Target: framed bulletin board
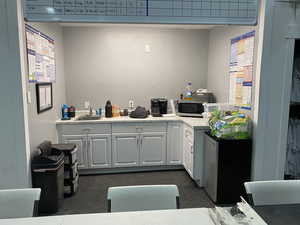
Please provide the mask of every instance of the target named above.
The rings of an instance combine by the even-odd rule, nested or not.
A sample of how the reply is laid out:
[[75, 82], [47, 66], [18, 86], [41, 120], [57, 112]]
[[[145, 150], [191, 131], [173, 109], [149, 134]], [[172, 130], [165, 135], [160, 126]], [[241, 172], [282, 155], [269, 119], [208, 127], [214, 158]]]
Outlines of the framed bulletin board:
[[51, 22], [95, 22], [118, 23], [157, 23], [180, 24], [224, 24], [247, 25], [253, 25], [257, 23], [258, 7], [258, 0], [25, 0], [25, 16], [28, 21]]
[[36, 86], [37, 107], [37, 110], [38, 114], [51, 109], [52, 107], [53, 109], [53, 100], [52, 87], [52, 83], [37, 83]]

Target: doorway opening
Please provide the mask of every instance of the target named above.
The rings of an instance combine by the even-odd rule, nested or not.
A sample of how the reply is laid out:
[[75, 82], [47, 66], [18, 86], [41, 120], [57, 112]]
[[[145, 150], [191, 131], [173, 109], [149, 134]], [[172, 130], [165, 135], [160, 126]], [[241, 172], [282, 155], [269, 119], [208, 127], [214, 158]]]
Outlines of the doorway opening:
[[293, 71], [291, 87], [289, 118], [287, 141], [286, 161], [285, 170], [285, 174], [284, 179], [300, 179], [300, 40], [296, 40], [295, 45]]

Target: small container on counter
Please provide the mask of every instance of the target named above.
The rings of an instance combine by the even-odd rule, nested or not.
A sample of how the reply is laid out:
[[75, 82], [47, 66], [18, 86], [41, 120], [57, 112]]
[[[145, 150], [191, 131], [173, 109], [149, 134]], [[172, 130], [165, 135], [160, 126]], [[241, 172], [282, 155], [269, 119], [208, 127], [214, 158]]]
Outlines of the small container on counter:
[[65, 120], [70, 120], [69, 114], [68, 111], [68, 105], [67, 104], [63, 104], [62, 107], [61, 111], [62, 109], [62, 118], [60, 119]]
[[96, 115], [101, 117], [102, 115], [102, 108], [98, 108], [100, 109], [96, 109]]
[[128, 109], [122, 109], [124, 110], [120, 110], [120, 116], [128, 116]]
[[113, 105], [112, 108], [112, 116], [115, 117], [119, 117], [120, 115], [120, 111], [118, 106], [117, 105]]
[[72, 104], [68, 109], [68, 117], [70, 118], [74, 118], [76, 115], [76, 110], [74, 106]]

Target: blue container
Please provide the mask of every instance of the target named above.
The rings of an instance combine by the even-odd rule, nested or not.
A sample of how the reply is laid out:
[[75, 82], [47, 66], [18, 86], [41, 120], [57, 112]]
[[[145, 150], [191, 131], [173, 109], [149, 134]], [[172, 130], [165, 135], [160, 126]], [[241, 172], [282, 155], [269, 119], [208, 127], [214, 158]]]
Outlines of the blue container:
[[62, 109], [62, 120], [66, 120], [70, 119], [68, 113], [68, 105], [67, 104], [63, 104]]
[[100, 108], [96, 110], [96, 115], [101, 117], [102, 113], [102, 108]]

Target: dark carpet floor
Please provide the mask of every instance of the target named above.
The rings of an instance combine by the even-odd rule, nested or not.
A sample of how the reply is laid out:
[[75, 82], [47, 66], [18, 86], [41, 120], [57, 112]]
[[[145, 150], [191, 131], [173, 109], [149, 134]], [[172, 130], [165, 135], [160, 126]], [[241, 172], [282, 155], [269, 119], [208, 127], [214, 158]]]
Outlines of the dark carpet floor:
[[114, 186], [133, 185], [143, 185], [166, 184], [174, 184], [178, 186], [180, 194], [180, 208], [210, 207], [214, 205], [209, 199], [201, 188], [197, 187], [196, 185], [185, 171], [181, 170], [176, 171], [145, 172], [137, 173], [115, 174], [84, 176], [80, 176], [79, 181], [79, 191], [73, 196], [65, 199], [63, 206], [57, 214], [61, 215], [66, 214], [96, 213], [107, 212], [106, 196], [108, 187]]

